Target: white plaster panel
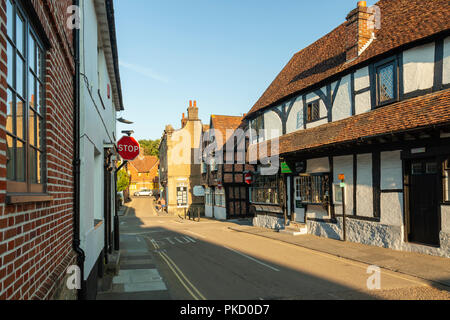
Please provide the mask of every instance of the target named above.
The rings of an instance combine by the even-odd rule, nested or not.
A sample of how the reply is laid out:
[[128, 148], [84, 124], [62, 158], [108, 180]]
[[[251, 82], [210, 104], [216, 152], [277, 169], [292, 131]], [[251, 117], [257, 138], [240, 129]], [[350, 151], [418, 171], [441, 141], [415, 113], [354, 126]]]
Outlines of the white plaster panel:
[[[303, 111], [303, 103], [302, 96], [301, 96], [297, 98], [294, 104], [288, 117], [286, 128], [288, 134], [289, 133], [303, 129], [303, 117], [304, 119]], [[297, 116], [299, 112], [300, 114], [300, 126], [301, 127], [297, 128]]]
[[[345, 176], [346, 187], [345, 190], [346, 214], [350, 215], [353, 214], [354, 203], [353, 202], [353, 155], [347, 155], [349, 156], [334, 157], [333, 163], [334, 171], [334, 175], [333, 179], [334, 183], [339, 183], [340, 181], [338, 178], [339, 174], [344, 174]], [[342, 205], [335, 205], [336, 213], [342, 214]]]
[[441, 208], [441, 230], [446, 233], [450, 234], [450, 206], [448, 205], [442, 205]]
[[394, 151], [390, 152], [381, 152], [381, 190], [398, 190], [403, 189], [402, 161], [401, 158], [401, 151]]
[[104, 229], [105, 225], [103, 224], [96, 229], [94, 229], [94, 225], [92, 222], [92, 227], [86, 234], [85, 240], [81, 242], [81, 247], [85, 253], [85, 259], [84, 266], [85, 270], [84, 275], [84, 280], [88, 280], [87, 279], [99, 256], [104, 246], [104, 236], [105, 232]]
[[325, 207], [318, 205], [308, 205], [307, 208], [306, 214], [308, 218], [312, 218], [321, 219], [326, 218], [328, 217], [328, 213], [326, 209], [323, 208]]
[[447, 37], [444, 41], [444, 46], [443, 65], [443, 83], [446, 84], [450, 83], [450, 37]]
[[205, 205], [205, 216], [210, 218], [214, 217], [213, 216], [212, 206]]
[[357, 205], [357, 215], [367, 217], [373, 217], [373, 196], [372, 161], [372, 154], [363, 154], [357, 156], [357, 200], [356, 207]]
[[434, 76], [434, 69], [435, 47], [434, 43], [428, 44], [412, 48], [403, 52], [403, 61], [404, 83], [404, 92], [407, 93], [417, 90], [421, 90], [430, 88], [433, 86]]
[[393, 192], [395, 193], [381, 193], [381, 223], [387, 225], [402, 226], [403, 224], [403, 193], [399, 193]]
[[371, 111], [371, 96], [370, 91], [367, 91], [362, 93], [355, 96], [355, 114], [360, 114]]
[[368, 88], [370, 85], [369, 69], [368, 67], [364, 67], [364, 68], [359, 69], [354, 73], [355, 87], [355, 91], [358, 91], [362, 89]]
[[326, 118], [324, 119], [310, 123], [307, 124], [307, 129], [308, 129], [320, 126], [321, 125], [326, 124], [328, 123], [328, 119]]
[[220, 220], [226, 220], [226, 208], [222, 207], [219, 207], [215, 206], [214, 209], [214, 218]]
[[280, 118], [276, 112], [272, 111], [269, 111], [264, 113], [264, 126], [266, 138], [268, 140], [275, 138], [276, 138], [282, 135], [282, 122]]
[[332, 110], [332, 121], [338, 121], [344, 119], [352, 115], [351, 102], [351, 76], [347, 75], [341, 79], [341, 82], [336, 95]]
[[330, 172], [329, 160], [328, 156], [324, 158], [319, 158], [307, 160], [307, 173], [323, 173]]

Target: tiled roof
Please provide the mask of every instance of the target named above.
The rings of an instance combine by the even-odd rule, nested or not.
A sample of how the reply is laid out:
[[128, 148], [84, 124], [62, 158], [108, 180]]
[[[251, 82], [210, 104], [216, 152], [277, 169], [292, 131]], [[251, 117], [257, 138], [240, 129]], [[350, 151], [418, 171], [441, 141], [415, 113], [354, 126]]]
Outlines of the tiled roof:
[[146, 173], [150, 172], [153, 167], [158, 164], [159, 161], [157, 157], [153, 156], [147, 156], [139, 155], [135, 160], [131, 161], [131, 163], [136, 169], [139, 173]]
[[[320, 147], [324, 147], [340, 143], [356, 141], [361, 139], [379, 136], [389, 134], [401, 133], [420, 128], [441, 125], [450, 125], [450, 89], [437, 92], [404, 101], [376, 109], [372, 111], [310, 129], [302, 130], [280, 137], [279, 142], [279, 154], [286, 154], [298, 151], [304, 151]], [[268, 153], [270, 154], [271, 147], [269, 140]], [[250, 147], [255, 148], [256, 144]]]
[[239, 116], [214, 115], [212, 115], [211, 118], [211, 129], [217, 130], [217, 131], [221, 132], [223, 141], [222, 140], [223, 144], [225, 144], [227, 140], [231, 137], [232, 133], [241, 125], [243, 117]]
[[249, 112], [246, 117], [259, 110], [279, 102], [285, 98], [317, 84], [338, 73], [342, 72], [377, 56], [407, 44], [450, 29], [450, 6], [448, 0], [382, 0], [377, 3], [381, 11], [381, 29], [376, 31], [376, 38], [364, 52], [354, 61], [346, 62], [346, 31], [345, 22], [325, 36], [306, 48], [296, 53]]

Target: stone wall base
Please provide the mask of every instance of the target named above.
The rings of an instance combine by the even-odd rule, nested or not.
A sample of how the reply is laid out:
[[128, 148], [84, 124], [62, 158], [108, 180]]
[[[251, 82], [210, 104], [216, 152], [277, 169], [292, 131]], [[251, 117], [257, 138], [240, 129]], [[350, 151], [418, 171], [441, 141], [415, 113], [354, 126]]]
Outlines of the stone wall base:
[[253, 226], [264, 228], [272, 229], [276, 230], [280, 230], [285, 228], [285, 223], [284, 218], [276, 217], [278, 216], [262, 215], [257, 215], [257, 216], [253, 218]]

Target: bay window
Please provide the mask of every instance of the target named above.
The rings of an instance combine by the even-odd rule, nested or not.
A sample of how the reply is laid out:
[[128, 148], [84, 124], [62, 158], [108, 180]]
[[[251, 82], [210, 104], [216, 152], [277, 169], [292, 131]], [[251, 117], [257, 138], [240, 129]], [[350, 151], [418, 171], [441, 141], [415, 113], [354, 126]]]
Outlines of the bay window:
[[255, 181], [250, 190], [251, 196], [251, 203], [275, 204], [279, 204], [278, 178], [276, 175], [268, 176], [259, 175], [255, 179]]

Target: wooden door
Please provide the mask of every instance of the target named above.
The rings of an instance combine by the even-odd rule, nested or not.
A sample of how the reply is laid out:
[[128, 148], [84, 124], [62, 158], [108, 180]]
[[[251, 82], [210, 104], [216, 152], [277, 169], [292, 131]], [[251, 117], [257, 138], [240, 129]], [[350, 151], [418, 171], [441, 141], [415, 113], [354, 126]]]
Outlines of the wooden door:
[[410, 226], [409, 241], [429, 245], [439, 245], [439, 224], [439, 192], [438, 188], [439, 178], [439, 167], [436, 159], [412, 160], [409, 167], [410, 171], [409, 210]]

